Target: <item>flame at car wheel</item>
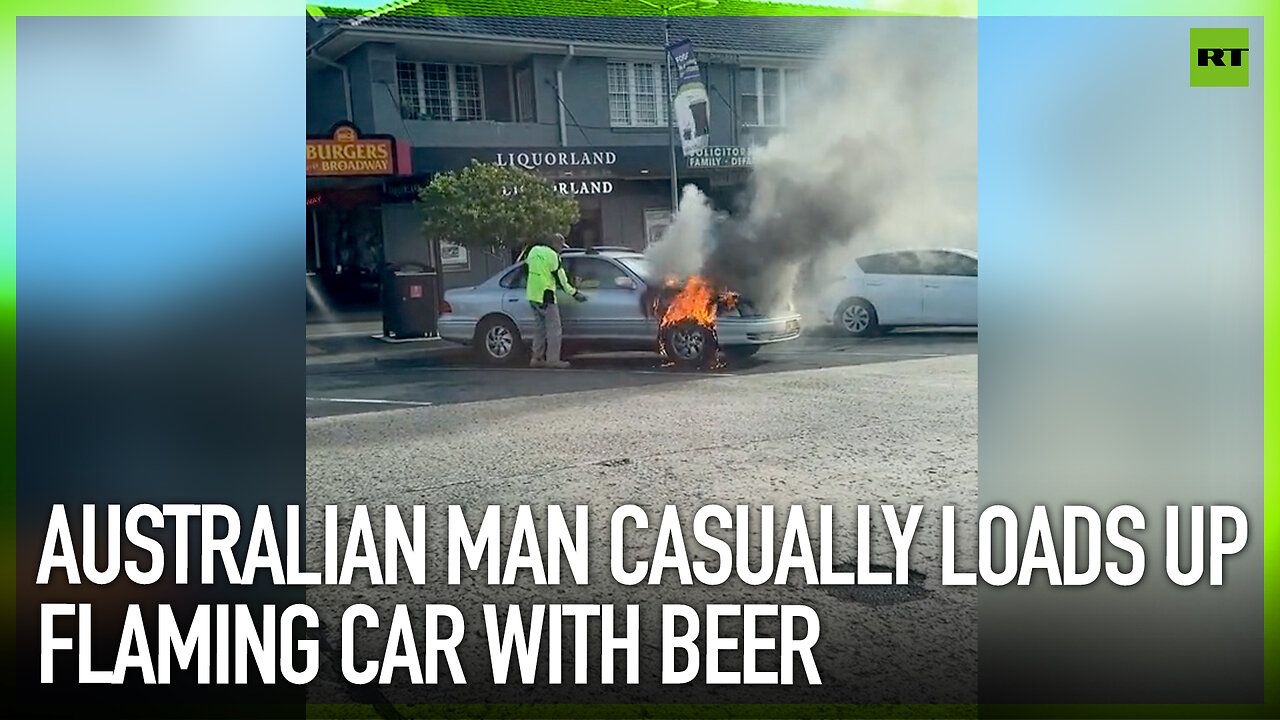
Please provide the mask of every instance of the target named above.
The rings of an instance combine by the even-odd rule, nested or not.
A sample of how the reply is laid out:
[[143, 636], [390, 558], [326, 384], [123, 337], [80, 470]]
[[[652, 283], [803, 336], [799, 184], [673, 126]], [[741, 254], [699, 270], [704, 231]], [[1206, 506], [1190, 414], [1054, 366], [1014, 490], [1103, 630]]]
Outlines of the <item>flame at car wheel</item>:
[[[692, 276], [683, 281], [670, 277], [653, 301], [654, 316], [659, 318], [658, 349], [665, 358], [688, 362], [708, 354], [717, 355], [719, 350], [716, 332], [716, 320], [721, 309], [730, 310], [737, 307], [738, 298], [735, 293], [717, 292], [704, 277]], [[703, 344], [710, 342], [712, 347], [704, 349]], [[680, 347], [670, 347], [671, 342], [678, 343]]]

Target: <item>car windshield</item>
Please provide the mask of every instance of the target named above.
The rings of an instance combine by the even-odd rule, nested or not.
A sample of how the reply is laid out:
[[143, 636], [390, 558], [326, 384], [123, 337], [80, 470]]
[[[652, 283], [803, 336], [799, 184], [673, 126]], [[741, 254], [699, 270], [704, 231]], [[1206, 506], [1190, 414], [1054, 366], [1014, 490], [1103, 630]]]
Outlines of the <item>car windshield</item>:
[[647, 281], [652, 278], [652, 269], [647, 259], [640, 257], [621, 257], [617, 259], [630, 270], [641, 278]]

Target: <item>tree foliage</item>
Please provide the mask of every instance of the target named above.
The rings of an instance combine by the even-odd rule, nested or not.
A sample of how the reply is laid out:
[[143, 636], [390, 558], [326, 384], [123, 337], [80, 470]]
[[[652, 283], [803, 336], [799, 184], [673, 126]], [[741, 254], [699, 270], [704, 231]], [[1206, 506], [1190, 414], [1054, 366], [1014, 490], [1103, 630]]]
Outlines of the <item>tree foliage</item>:
[[530, 240], [541, 239], [558, 232], [566, 235], [579, 218], [579, 207], [575, 197], [557, 192], [550, 181], [522, 168], [473, 161], [470, 166], [460, 171], [438, 174], [419, 193], [417, 205], [424, 219], [423, 228], [426, 238], [470, 245], [482, 245], [496, 252], [518, 247]]

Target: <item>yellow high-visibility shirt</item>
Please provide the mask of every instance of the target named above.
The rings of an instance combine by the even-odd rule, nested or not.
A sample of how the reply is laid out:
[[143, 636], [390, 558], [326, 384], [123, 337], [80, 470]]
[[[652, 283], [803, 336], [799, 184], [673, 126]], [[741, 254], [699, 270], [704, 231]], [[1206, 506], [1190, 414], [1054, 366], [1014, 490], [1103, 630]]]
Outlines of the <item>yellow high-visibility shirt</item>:
[[576, 289], [572, 286], [564, 269], [558, 253], [546, 245], [535, 245], [526, 253], [524, 261], [527, 268], [527, 299], [534, 303], [555, 302], [555, 292], [557, 284], [567, 293], [571, 295], [576, 294]]

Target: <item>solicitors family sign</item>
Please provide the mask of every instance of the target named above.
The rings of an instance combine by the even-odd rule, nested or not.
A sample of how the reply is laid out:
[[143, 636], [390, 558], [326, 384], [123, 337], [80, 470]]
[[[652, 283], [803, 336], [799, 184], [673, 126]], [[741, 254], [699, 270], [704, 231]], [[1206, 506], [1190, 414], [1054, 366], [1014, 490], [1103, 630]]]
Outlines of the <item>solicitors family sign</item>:
[[699, 151], [686, 156], [685, 160], [687, 168], [694, 169], [739, 168], [751, 167], [753, 163], [753, 148], [740, 146], [708, 146]]

